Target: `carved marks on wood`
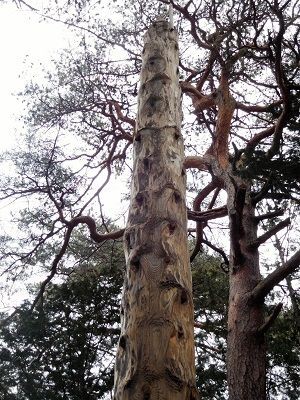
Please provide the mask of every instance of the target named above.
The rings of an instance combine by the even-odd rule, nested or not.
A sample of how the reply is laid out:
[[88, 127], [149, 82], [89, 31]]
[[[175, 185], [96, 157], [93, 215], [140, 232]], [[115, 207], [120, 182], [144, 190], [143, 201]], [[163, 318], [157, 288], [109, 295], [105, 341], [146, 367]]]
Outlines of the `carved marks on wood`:
[[122, 299], [122, 333], [117, 352], [115, 400], [148, 400], [152, 399], [179, 400], [192, 400], [191, 392], [196, 390], [195, 383], [193, 332], [193, 314], [192, 291], [186, 230], [187, 226], [187, 212], [185, 202], [186, 177], [184, 171], [184, 147], [180, 131], [181, 119], [181, 93], [178, 77], [178, 54], [177, 35], [164, 20], [152, 26], [146, 34], [138, 102], [138, 111], [134, 147], [134, 161], [131, 191], [131, 201], [127, 226], [124, 237], [126, 264], [125, 282]]

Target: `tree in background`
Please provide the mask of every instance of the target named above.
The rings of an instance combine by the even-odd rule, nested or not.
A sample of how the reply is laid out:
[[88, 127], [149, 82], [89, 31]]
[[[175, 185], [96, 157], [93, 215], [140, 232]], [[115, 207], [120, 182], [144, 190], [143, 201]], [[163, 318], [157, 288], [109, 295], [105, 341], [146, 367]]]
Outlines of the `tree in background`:
[[[28, 303], [24, 304], [9, 325], [4, 328], [1, 333], [1, 339], [5, 344], [1, 350], [2, 387], [1, 391], [2, 395], [9, 394], [12, 399], [84, 399], [92, 400], [101, 398], [111, 389], [113, 377], [113, 366], [114, 348], [119, 338], [118, 317], [119, 311], [117, 293], [116, 275], [113, 280], [101, 274], [91, 276], [82, 276], [73, 281], [59, 285], [49, 286], [42, 309], [38, 307], [32, 312]], [[4, 382], [6, 373], [9, 378], [8, 383]]]
[[[117, 244], [116, 250], [119, 256], [111, 260], [111, 249], [109, 245], [101, 254], [103, 259], [99, 265], [99, 254], [94, 246], [88, 246], [82, 235], [77, 241], [77, 250], [83, 247], [77, 254], [90, 252], [88, 264], [84, 263], [79, 272], [74, 272], [66, 282], [52, 285], [46, 290], [43, 307], [30, 312], [30, 302], [25, 302], [20, 311], [0, 331], [1, 342], [0, 351], [0, 398], [13, 400], [50, 399], [68, 399], [79, 400], [84, 396], [91, 399], [111, 398], [113, 386], [113, 365], [119, 330], [119, 300], [123, 278], [122, 273], [124, 262], [122, 255], [121, 243]], [[192, 265], [195, 312], [196, 320], [196, 378], [201, 390], [201, 398], [209, 400], [213, 399], [226, 400], [226, 371], [225, 364], [226, 342], [226, 322], [228, 290], [227, 274], [220, 268], [220, 260], [203, 253], [196, 257]], [[298, 380], [299, 370], [299, 342], [291, 309], [286, 309], [278, 318], [269, 334], [268, 378], [267, 382], [268, 398], [273, 399], [280, 395], [296, 400], [299, 396]]]
[[[64, 283], [48, 285], [43, 301], [32, 311], [30, 302], [25, 301], [11, 321], [0, 330], [1, 346], [0, 355], [1, 361], [0, 398], [20, 400], [39, 399], [90, 399], [107, 398], [112, 389], [115, 351], [120, 332], [119, 315], [120, 294], [123, 281], [124, 259], [121, 243], [106, 243], [99, 252], [98, 248], [85, 239], [82, 231], [75, 235], [72, 248], [68, 250], [66, 256], [77, 259], [79, 266]], [[32, 288], [36, 292], [38, 288]]]
[[[295, 133], [299, 127], [299, 4], [295, 1], [266, 1], [260, 4], [246, 0], [241, 2], [171, 1], [175, 12], [175, 21], [181, 40], [180, 71], [186, 118], [182, 130], [186, 147], [185, 169], [193, 171], [187, 185], [194, 197], [187, 217], [197, 222], [197, 239], [192, 258], [201, 250], [201, 246], [208, 246], [224, 256], [224, 264], [229, 266], [229, 292], [227, 367], [230, 399], [265, 399], [265, 352], [264, 336], [280, 311], [280, 303], [265, 320], [263, 306], [265, 298], [277, 285], [299, 266], [299, 251], [262, 280], [258, 249], [261, 245], [290, 224], [289, 218], [283, 219], [285, 209], [299, 205], [299, 184], [296, 177], [299, 160], [298, 140]], [[73, 229], [81, 223], [89, 227], [92, 238], [100, 242], [110, 237], [119, 237], [123, 231], [98, 236], [92, 216], [97, 219], [97, 202], [112, 174], [130, 170], [128, 150], [134, 140], [136, 96], [142, 49], [141, 36], [157, 15], [151, 3], [126, 1], [121, 6], [112, 2], [110, 6], [112, 13], [107, 18], [96, 15], [101, 8], [99, 3], [90, 8], [77, 0], [67, 11], [59, 7], [57, 14], [48, 12], [47, 18], [62, 20], [71, 26], [79, 25], [84, 33], [76, 51], [65, 52], [64, 61], [57, 64], [57, 75], [52, 72], [45, 87], [33, 84], [26, 89], [31, 103], [27, 122], [32, 128], [27, 138], [27, 151], [16, 153], [11, 158], [15, 169], [13, 177], [3, 182], [3, 199], [31, 197], [31, 205], [15, 220], [27, 227], [20, 250], [13, 238], [2, 237], [5, 271], [22, 274], [27, 265], [36, 265], [36, 253], [40, 258], [50, 246], [54, 255], [49, 276], [42, 285], [37, 299], [41, 298], [47, 283], [60, 273], [64, 253], [69, 244]], [[230, 238], [230, 258], [226, 257], [227, 251], [217, 242], [213, 219], [228, 215]], [[265, 233], [256, 233], [262, 221], [269, 228]], [[69, 139], [69, 132], [76, 136], [76, 141]]]

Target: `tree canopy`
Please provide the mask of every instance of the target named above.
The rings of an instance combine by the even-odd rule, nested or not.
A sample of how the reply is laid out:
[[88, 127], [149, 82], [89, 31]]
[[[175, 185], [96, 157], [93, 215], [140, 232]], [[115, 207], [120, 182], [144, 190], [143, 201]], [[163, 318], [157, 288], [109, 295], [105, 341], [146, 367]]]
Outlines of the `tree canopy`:
[[[133, 140], [139, 73], [141, 64], [142, 34], [160, 11], [143, 1], [136, 2], [126, 1], [122, 6], [115, 2], [91, 5], [78, 1], [66, 4], [51, 3], [48, 10], [44, 10], [44, 19], [66, 24], [76, 33], [73, 46], [62, 53], [49, 72], [45, 68], [45, 81], [39, 82], [31, 81], [24, 92], [24, 99], [28, 112], [23, 118], [27, 128], [22, 135], [23, 147], [1, 158], [10, 166], [11, 176], [2, 176], [1, 199], [28, 201], [20, 215], [14, 214], [14, 226], [20, 226], [21, 234], [2, 237], [2, 258], [6, 261], [3, 268], [10, 271], [9, 264], [20, 274], [46, 246], [52, 246], [54, 256], [50, 266], [54, 276], [64, 249], [67, 245], [71, 229], [83, 222], [93, 231], [93, 222], [85, 215], [99, 220], [99, 201], [102, 206], [101, 193], [113, 175], [130, 174], [130, 148]], [[188, 181], [191, 192], [190, 218], [204, 220], [206, 236], [203, 245], [218, 246], [218, 242], [211, 244], [208, 221], [226, 214], [226, 210], [217, 210], [198, 217], [194, 214], [209, 206], [216, 179], [200, 194], [204, 182], [210, 181], [207, 163], [213, 148], [220, 146], [219, 154], [229, 151], [229, 161], [236, 174], [251, 180], [253, 196], [261, 213], [270, 212], [281, 214], [280, 208], [298, 207], [298, 182], [297, 171], [299, 159], [297, 132], [299, 121], [299, 92], [298, 3], [293, 1], [256, 3], [252, 1], [234, 2], [173, 2], [175, 26], [179, 30], [181, 51], [180, 73], [185, 111], [183, 130], [187, 155], [186, 168], [194, 167]], [[219, 194], [215, 193], [217, 205], [224, 206], [223, 190], [218, 189]], [[227, 100], [218, 94], [230, 87], [230, 95]], [[105, 11], [108, 4], [112, 12], [108, 15]], [[15, 241], [23, 243], [21, 250]], [[220, 127], [222, 134], [215, 133]], [[231, 117], [228, 127], [228, 112]]]

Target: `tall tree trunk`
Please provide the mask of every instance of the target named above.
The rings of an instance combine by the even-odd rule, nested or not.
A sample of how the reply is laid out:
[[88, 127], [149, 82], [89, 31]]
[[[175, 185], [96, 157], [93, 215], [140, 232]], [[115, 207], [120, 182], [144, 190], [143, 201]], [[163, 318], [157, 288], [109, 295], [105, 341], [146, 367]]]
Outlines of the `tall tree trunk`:
[[229, 283], [228, 331], [227, 346], [227, 369], [229, 400], [265, 400], [265, 355], [264, 334], [261, 328], [264, 324], [263, 301], [253, 303], [251, 293], [261, 279], [259, 265], [259, 260], [257, 236], [257, 222], [255, 218], [255, 205], [250, 195], [250, 182], [242, 178], [230, 160], [228, 146], [231, 123], [236, 103], [230, 92], [229, 83], [230, 67], [227, 63], [221, 71], [220, 84], [215, 97], [218, 110], [215, 137], [212, 147], [206, 153], [214, 155], [210, 162], [210, 167], [214, 175], [227, 193], [227, 203], [230, 233], [230, 260]]
[[229, 400], [264, 400], [266, 396], [265, 378], [266, 374], [266, 367], [264, 337], [264, 332], [260, 329], [264, 323], [263, 302], [255, 303], [251, 302], [251, 292], [260, 280], [259, 258], [258, 249], [255, 243], [257, 239], [257, 226], [254, 216], [254, 207], [250, 197], [248, 183], [232, 177], [227, 182], [228, 204], [228, 212], [230, 220], [230, 236], [231, 242], [229, 303], [228, 320], [227, 365]]
[[121, 335], [117, 352], [115, 374], [115, 400], [135, 399], [148, 400], [187, 400], [196, 399], [198, 395], [195, 384], [194, 337], [193, 328], [194, 320], [191, 277], [187, 239], [187, 213], [185, 201], [186, 179], [183, 166], [184, 156], [183, 140], [180, 131], [182, 117], [181, 110], [181, 94], [178, 78], [178, 44], [177, 35], [167, 21], [159, 20], [152, 25], [146, 33], [138, 103], [138, 112], [136, 134], [134, 144], [134, 163], [129, 216], [124, 238], [126, 259], [127, 263], [121, 310]]

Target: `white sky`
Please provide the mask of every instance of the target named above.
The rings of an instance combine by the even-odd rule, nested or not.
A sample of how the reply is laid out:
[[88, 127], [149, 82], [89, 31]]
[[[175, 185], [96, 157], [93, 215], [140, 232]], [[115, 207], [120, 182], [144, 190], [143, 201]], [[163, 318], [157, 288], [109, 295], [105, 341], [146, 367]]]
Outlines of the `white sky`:
[[[54, 56], [58, 49], [67, 45], [67, 31], [65, 27], [54, 23], [40, 22], [38, 17], [28, 10], [24, 8], [18, 8], [13, 4], [0, 4], [0, 52], [1, 56], [0, 71], [0, 103], [1, 125], [0, 141], [2, 149], [7, 147], [11, 142], [12, 138], [16, 132], [18, 127], [17, 121], [18, 117], [22, 111], [21, 99], [16, 96], [16, 93], [24, 88], [26, 81], [30, 75], [31, 70], [33, 75], [38, 75], [38, 63], [45, 63]], [[35, 67], [29, 68], [24, 65], [25, 59], [28, 67], [32, 61]], [[27, 67], [28, 69], [26, 74], [23, 73]]]
[[[58, 44], [66, 44], [64, 37], [64, 27], [54, 27], [53, 24], [45, 23], [40, 23], [38, 18], [31, 12], [24, 9], [17, 8], [15, 4], [0, 4], [0, 52], [1, 56], [0, 71], [0, 118], [1, 122], [0, 139], [0, 151], [8, 149], [18, 142], [18, 132], [22, 126], [18, 121], [23, 111], [21, 100], [17, 95], [18, 92], [24, 89], [24, 86], [30, 75], [38, 75], [39, 67], [40, 63], [44, 63], [52, 57], [57, 50]], [[13, 296], [10, 300], [10, 305], [19, 303], [26, 295], [26, 289], [19, 286], [16, 293], [13, 293], [16, 289], [13, 284], [11, 288]], [[9, 217], [9, 209], [0, 207], [0, 216], [2, 221], [8, 221]], [[0, 309], [6, 310], [7, 294], [3, 293], [0, 297]], [[32, 62], [35, 67], [28, 68]], [[5, 222], [2, 230], [6, 230]]]
[[[23, 112], [22, 99], [16, 94], [23, 90], [30, 78], [38, 78], [43, 65], [47, 64], [62, 49], [69, 47], [69, 41], [73, 40], [70, 31], [62, 24], [53, 22], [43, 21], [36, 15], [25, 7], [19, 8], [12, 4], [0, 4], [0, 52], [1, 56], [0, 69], [0, 118], [1, 122], [0, 137], [0, 152], [18, 145], [18, 132], [23, 129], [21, 124], [18, 120]], [[105, 207], [104, 212], [113, 215], [120, 215], [121, 199], [120, 186], [125, 186], [118, 180], [112, 179], [103, 196], [103, 203], [109, 205], [109, 211]], [[12, 286], [10, 305], [19, 303], [26, 295], [26, 288], [22, 289], [19, 283], [17, 288]], [[0, 205], [0, 223], [2, 220], [2, 231], [6, 232], [6, 223], [9, 219], [9, 212], [12, 207], [6, 208]], [[5, 308], [7, 298], [5, 294], [1, 292], [1, 282], [0, 285], [0, 310]], [[124, 226], [125, 222], [125, 216], [118, 223]], [[127, 209], [123, 207], [123, 212]]]
[[[25, 8], [17, 8], [15, 4], [0, 4], [0, 36], [2, 39], [0, 42], [0, 52], [2, 61], [0, 64], [0, 116], [1, 120], [0, 141], [0, 151], [12, 146], [15, 137], [18, 144], [18, 130], [23, 129], [18, 119], [25, 110], [23, 110], [21, 98], [17, 96], [17, 93], [23, 90], [27, 82], [32, 78], [34, 80], [38, 78], [43, 65], [47, 65], [56, 55], [60, 50], [70, 46], [69, 44], [72, 39], [72, 34], [65, 25], [50, 21], [43, 21], [33, 12]], [[110, 205], [113, 209], [114, 215], [120, 206], [120, 200], [111, 198], [111, 188], [120, 182], [112, 182], [110, 189]]]

